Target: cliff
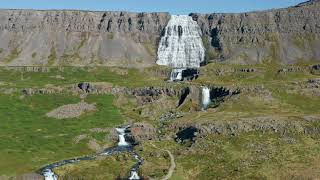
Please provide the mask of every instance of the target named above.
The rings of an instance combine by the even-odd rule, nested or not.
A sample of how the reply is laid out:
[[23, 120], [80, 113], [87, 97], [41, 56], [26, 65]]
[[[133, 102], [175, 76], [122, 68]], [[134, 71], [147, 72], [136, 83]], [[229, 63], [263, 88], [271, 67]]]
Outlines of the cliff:
[[282, 9], [277, 9], [265, 11], [234, 14], [200, 14], [194, 13], [190, 14], [198, 23], [202, 30], [204, 43], [207, 49], [207, 59], [222, 61], [226, 60], [230, 62], [246, 64], [251, 63], [256, 63], [277, 61], [287, 64], [302, 61], [320, 61], [320, 2], [319, 0], [311, 0], [293, 7]]
[[[143, 67], [155, 65], [157, 48], [161, 35], [170, 18], [170, 13], [140, 13], [118, 12], [104, 12], [57, 10], [46, 11], [32, 10], [0, 10], [0, 66], [42, 66], [69, 65], [73, 66], [90, 65], [133, 67]], [[206, 59], [213, 61], [226, 61], [241, 64], [247, 64], [278, 61], [287, 64], [303, 61], [320, 61], [320, 5], [320, 0], [312, 0], [293, 7], [265, 11], [231, 14], [222, 13], [204, 14], [192, 13], [190, 14], [199, 25], [203, 34], [202, 38], [206, 49]]]
[[155, 63], [156, 44], [159, 40], [160, 34], [165, 27], [170, 17], [169, 13], [139, 13], [117, 12], [99, 12], [60, 10], [43, 11], [29, 10], [0, 10], [0, 65], [71, 65], [75, 66], [82, 65], [134, 66], [147, 66]]

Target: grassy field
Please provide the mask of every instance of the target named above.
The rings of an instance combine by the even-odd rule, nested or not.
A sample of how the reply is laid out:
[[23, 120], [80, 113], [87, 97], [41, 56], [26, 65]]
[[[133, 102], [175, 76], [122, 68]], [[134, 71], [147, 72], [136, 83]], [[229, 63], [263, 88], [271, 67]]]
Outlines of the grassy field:
[[82, 82], [108, 82], [116, 85], [128, 87], [139, 87], [147, 85], [161, 85], [164, 83], [163, 78], [149, 75], [148, 70], [130, 69], [115, 68], [99, 67], [63, 67], [62, 69], [51, 67], [49, 72], [26, 72], [15, 70], [11, 70], [4, 68], [0, 68], [0, 88], [1, 86], [20, 88], [33, 87], [35, 86], [42, 87], [48, 84], [56, 85], [60, 85], [71, 84]]
[[72, 140], [77, 136], [83, 134], [90, 134], [89, 129], [96, 128], [104, 128], [113, 127], [124, 122], [124, 118], [120, 114], [116, 107], [113, 104], [114, 97], [110, 95], [88, 96], [86, 100], [87, 102], [96, 104], [98, 110], [94, 113], [90, 113], [77, 118], [65, 120], [59, 120], [45, 117], [45, 114], [55, 108], [65, 104], [76, 103], [80, 101], [78, 97], [66, 94], [67, 95], [38, 95], [30, 97], [26, 97], [22, 98], [15, 95], [10, 96], [6, 95], [0, 95], [0, 139], [0, 174], [7, 175], [12, 175], [34, 171], [48, 163], [73, 157], [95, 153], [86, 146], [86, 141], [75, 144]]
[[[191, 147], [179, 145], [173, 141], [154, 142], [159, 147], [163, 147], [171, 151], [174, 155], [177, 166], [172, 178], [176, 180], [207, 179], [286, 179], [315, 179], [320, 177], [320, 169], [319, 158], [320, 144], [319, 137], [306, 136], [302, 136], [298, 134], [289, 134], [282, 136], [271, 133], [250, 132], [252, 133], [246, 133], [236, 136], [210, 135], [200, 139]], [[144, 173], [154, 175], [158, 174], [163, 176], [164, 170], [160, 168], [168, 169], [169, 158], [160, 166], [156, 166], [152, 169], [145, 167], [142, 169]], [[144, 151], [149, 152], [155, 149], [146, 143], [143, 147]], [[150, 162], [156, 161], [155, 157], [145, 155], [147, 159], [151, 158]]]
[[96, 179], [113, 180], [118, 178], [123, 179], [127, 178], [130, 174], [131, 167], [135, 164], [135, 162], [131, 155], [127, 153], [121, 153], [113, 156], [101, 157], [97, 160], [91, 161], [85, 161], [78, 163], [61, 167], [55, 169], [55, 172], [59, 174], [62, 179], [66, 179], [70, 178], [75, 179]]
[[[59, 120], [46, 117], [46, 113], [62, 105], [81, 102], [79, 96], [64, 94], [24, 96], [20, 93], [0, 94], [0, 175], [7, 175], [11, 176], [36, 171], [45, 164], [61, 160], [96, 153], [87, 146], [90, 139], [94, 139], [102, 146], [110, 146], [114, 143], [106, 140], [107, 133], [100, 133], [89, 131], [94, 128], [110, 128], [128, 121], [147, 122], [155, 126], [161, 124], [157, 120], [162, 114], [175, 109], [177, 98], [162, 97], [154, 103], [138, 106], [135, 97], [104, 95], [89, 95], [84, 100], [89, 103], [96, 103], [97, 111], [88, 113], [78, 118], [63, 120]], [[175, 155], [177, 166], [172, 179], [290, 179], [290, 177], [315, 178], [320, 177], [319, 157], [320, 147], [319, 137], [299, 134], [291, 134], [284, 136], [276, 134], [256, 132], [238, 134], [237, 136], [217, 135], [209, 135], [196, 141], [192, 147], [181, 145], [171, 140], [153, 142], [160, 148], [169, 150]], [[266, 116], [298, 120], [313, 127], [320, 127], [319, 123], [313, 124], [303, 120], [304, 116], [320, 117], [320, 97], [309, 94], [302, 94], [301, 87], [296, 84], [320, 77], [305, 70], [282, 74], [277, 71], [282, 68], [299, 67], [306, 70], [311, 64], [284, 66], [271, 64], [253, 65], [236, 65], [212, 63], [202, 68], [200, 78], [192, 82], [178, 83], [170, 86], [208, 85], [244, 88], [260, 86], [264, 87], [256, 92], [244, 92], [229, 99], [216, 108], [203, 112], [190, 112], [186, 109], [179, 109], [185, 112], [185, 117], [171, 121], [174, 123], [198, 123], [220, 121], [235, 121], [239, 118], [250, 118]], [[160, 69], [128, 69], [83, 67], [79, 68], [66, 67], [62, 70], [55, 68], [43, 73], [17, 71], [0, 68], [0, 88], [13, 88], [42, 87], [49, 84], [58, 85], [64, 85], [82, 82], [109, 82], [115, 86], [132, 87], [157, 86], [168, 86], [163, 77], [150, 73]], [[119, 156], [67, 166], [56, 170], [62, 175], [93, 177], [100, 179], [126, 177], [133, 161], [124, 154]], [[146, 142], [137, 147], [137, 151], [146, 160], [140, 172], [146, 177], [159, 178], [165, 175], [170, 164], [170, 160], [165, 152], [155, 148]], [[85, 139], [75, 144], [74, 139], [80, 135], [87, 135]], [[238, 71], [243, 68], [252, 68], [257, 71], [248, 73]]]

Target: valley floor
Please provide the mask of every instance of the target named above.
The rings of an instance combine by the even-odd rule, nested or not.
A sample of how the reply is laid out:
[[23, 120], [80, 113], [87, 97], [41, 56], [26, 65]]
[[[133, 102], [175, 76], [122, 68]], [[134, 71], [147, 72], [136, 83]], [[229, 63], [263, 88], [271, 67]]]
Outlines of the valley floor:
[[[28, 68], [0, 68], [0, 179], [17, 176], [24, 177], [36, 172], [46, 164], [66, 159], [95, 153], [112, 146], [118, 141], [113, 129], [119, 125], [132, 124], [132, 139], [138, 144], [134, 149], [145, 160], [139, 173], [145, 179], [162, 179], [172, 173], [171, 179], [320, 179], [320, 172], [320, 72], [312, 68], [313, 63], [284, 66], [270, 64], [256, 65], [212, 64], [202, 67], [199, 79], [191, 82], [172, 83], [164, 82], [169, 70], [161, 67], [142, 69], [131, 69], [98, 67]], [[109, 179], [126, 178], [134, 161], [126, 153], [62, 167], [54, 170], [62, 177], [80, 177], [84, 179]], [[46, 116], [49, 112], [65, 105], [75, 104], [82, 102], [94, 105], [95, 109], [81, 112], [79, 116], [67, 119], [58, 119]], [[211, 106], [207, 111], [201, 111], [200, 103], [201, 86], [208, 86], [214, 90]], [[80, 82], [89, 82], [90, 89], [81, 89]], [[182, 101], [182, 97], [187, 88], [190, 91]], [[68, 113], [69, 109], [64, 109], [61, 113]]]

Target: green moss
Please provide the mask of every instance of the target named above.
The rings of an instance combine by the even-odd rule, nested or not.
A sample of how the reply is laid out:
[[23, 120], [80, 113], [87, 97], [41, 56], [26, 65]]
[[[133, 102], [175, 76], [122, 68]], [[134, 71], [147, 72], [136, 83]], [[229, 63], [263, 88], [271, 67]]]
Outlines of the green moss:
[[21, 52], [22, 50], [17, 49], [19, 48], [15, 48], [13, 49], [12, 49], [9, 55], [4, 58], [4, 62], [8, 63], [17, 58]]
[[264, 43], [264, 46], [269, 47], [269, 52], [268, 56], [263, 59], [263, 63], [270, 64], [279, 64], [280, 57], [279, 52], [280, 47], [279, 40], [279, 35], [275, 33], [270, 33], [266, 35], [266, 43]]
[[52, 46], [50, 50], [50, 55], [48, 57], [48, 65], [50, 66], [54, 64], [57, 59], [57, 56], [56, 51], [54, 46]]
[[112, 32], [108, 32], [107, 34], [107, 38], [112, 40], [114, 38], [115, 34]]
[[205, 58], [208, 63], [211, 60], [216, 59], [218, 55], [216, 51], [211, 48], [211, 44], [208, 38], [209, 37], [204, 37], [202, 38], [203, 44], [206, 50], [205, 53]]
[[142, 43], [146, 50], [147, 50], [148, 54], [152, 56], [153, 57], [157, 56], [156, 55], [156, 49], [155, 45], [154, 45], [150, 43]]
[[304, 49], [304, 38], [303, 38], [299, 36], [294, 36], [293, 41], [294, 45], [301, 49]]
[[77, 50], [79, 51], [85, 44], [87, 41], [90, 34], [88, 33], [90, 32], [82, 32], [81, 35], [81, 40]]
[[0, 48], [0, 54], [3, 53], [3, 48]]
[[35, 58], [37, 55], [37, 53], [35, 52], [32, 53], [32, 58]]

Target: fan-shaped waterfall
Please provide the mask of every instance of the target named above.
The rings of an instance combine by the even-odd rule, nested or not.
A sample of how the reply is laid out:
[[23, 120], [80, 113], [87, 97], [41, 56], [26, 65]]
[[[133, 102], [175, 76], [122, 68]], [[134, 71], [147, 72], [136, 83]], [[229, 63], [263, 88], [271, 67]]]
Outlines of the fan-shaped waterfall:
[[161, 38], [158, 49], [158, 53], [157, 64], [162, 65], [170, 66], [174, 69], [171, 75], [170, 80], [182, 80], [181, 74], [183, 70], [190, 68], [200, 68], [200, 63], [204, 61], [205, 57], [205, 48], [204, 48], [201, 36], [202, 36], [201, 30], [196, 21], [193, 20], [191, 16], [183, 15], [178, 16], [176, 15], [172, 15], [171, 18], [166, 27], [164, 36]]

